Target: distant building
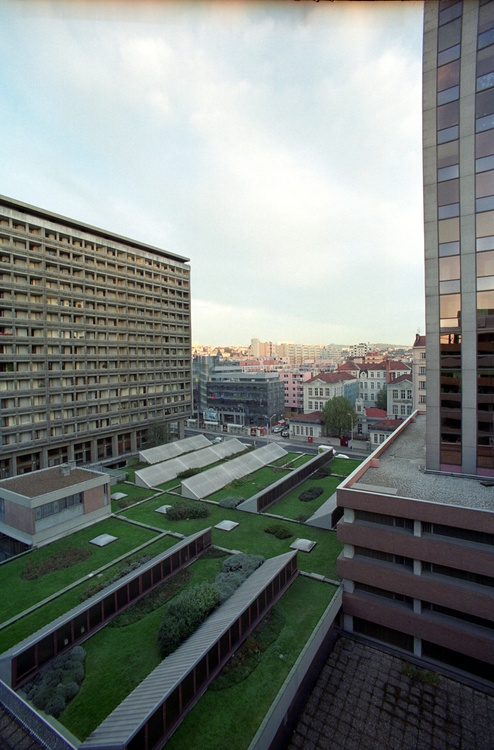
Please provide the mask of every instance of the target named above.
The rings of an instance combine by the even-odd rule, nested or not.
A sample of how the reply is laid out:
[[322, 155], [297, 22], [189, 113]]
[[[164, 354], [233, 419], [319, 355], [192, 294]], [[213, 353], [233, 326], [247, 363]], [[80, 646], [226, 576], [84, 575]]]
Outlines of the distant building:
[[320, 373], [304, 383], [304, 412], [307, 413], [314, 411], [322, 411], [327, 401], [337, 396], [342, 396], [348, 399], [353, 407], [358, 396], [359, 385], [357, 379], [348, 373], [343, 372], [339, 373]]
[[305, 438], [309, 441], [323, 437], [325, 434], [325, 428], [320, 411], [315, 411], [307, 414], [301, 414], [294, 416], [290, 419], [290, 437], [294, 439], [297, 438]]
[[0, 477], [8, 477], [71, 461], [79, 465], [128, 457], [145, 445], [149, 427], [158, 423], [182, 422], [191, 410], [190, 319], [190, 268], [185, 259], [169, 252], [14, 200], [0, 195]]
[[315, 375], [314, 371], [298, 369], [280, 373], [280, 378], [284, 385], [284, 395], [285, 415], [300, 414], [304, 409], [304, 383], [311, 379]]
[[426, 350], [426, 337], [417, 334], [413, 347], [413, 362], [412, 366], [413, 372], [413, 387], [414, 399], [413, 397], [414, 408], [422, 411], [426, 411], [427, 393], [427, 373]]
[[409, 365], [403, 362], [391, 360], [386, 360], [383, 362], [362, 366], [360, 367], [359, 376], [359, 396], [364, 402], [364, 406], [374, 406], [377, 395], [380, 390], [386, 387], [397, 378], [403, 375], [411, 375], [412, 369]]
[[398, 417], [405, 418], [411, 415], [413, 408], [413, 384], [411, 375], [401, 375], [390, 383], [387, 387], [387, 415], [394, 419]]
[[265, 427], [284, 416], [284, 386], [277, 373], [243, 373], [240, 368], [225, 368], [217, 367], [207, 385], [207, 401], [208, 409], [215, 412], [218, 421], [224, 425], [232, 424]]
[[30, 473], [0, 481], [0, 556], [16, 554], [30, 547], [40, 546], [92, 524], [111, 515], [110, 488], [110, 480], [109, 475], [87, 469], [75, 468], [69, 465], [64, 465]]

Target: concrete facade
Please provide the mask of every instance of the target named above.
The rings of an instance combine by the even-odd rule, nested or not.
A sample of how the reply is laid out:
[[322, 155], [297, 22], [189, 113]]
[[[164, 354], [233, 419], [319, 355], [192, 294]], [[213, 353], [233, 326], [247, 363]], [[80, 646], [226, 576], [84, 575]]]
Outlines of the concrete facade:
[[110, 477], [102, 473], [65, 465], [59, 467], [51, 468], [0, 481], [0, 547], [8, 553], [14, 540], [29, 547], [42, 545], [92, 524], [111, 515], [110, 490]]
[[157, 423], [182, 421], [191, 411], [190, 308], [190, 269], [184, 257], [0, 196], [0, 479], [71, 461], [81, 465], [133, 454], [145, 445], [148, 428]]

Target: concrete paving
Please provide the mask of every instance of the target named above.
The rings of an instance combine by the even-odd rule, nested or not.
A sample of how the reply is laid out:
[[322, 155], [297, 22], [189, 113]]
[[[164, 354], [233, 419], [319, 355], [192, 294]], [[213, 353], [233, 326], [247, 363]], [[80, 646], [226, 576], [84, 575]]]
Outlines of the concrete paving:
[[342, 637], [337, 641], [322, 670], [314, 688], [301, 714], [286, 750], [494, 750], [494, 697], [448, 678], [414, 666], [404, 660], [358, 642]]

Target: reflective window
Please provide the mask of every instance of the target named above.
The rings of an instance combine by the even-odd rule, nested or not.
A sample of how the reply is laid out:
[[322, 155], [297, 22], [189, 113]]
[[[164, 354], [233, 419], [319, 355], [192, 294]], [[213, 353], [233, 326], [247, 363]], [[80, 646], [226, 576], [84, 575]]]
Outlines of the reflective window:
[[476, 158], [479, 159], [479, 158], [494, 154], [494, 131], [491, 130], [476, 134]]
[[478, 212], [494, 210], [494, 196], [488, 196], [490, 197], [481, 198], [476, 200], [476, 211]]
[[438, 217], [440, 220], [459, 216], [459, 203], [458, 203], [448, 205], [439, 207], [438, 212]]
[[481, 4], [479, 11], [479, 23], [478, 28], [479, 34], [493, 27], [494, 25], [494, 6], [492, 2], [488, 2]]
[[437, 104], [442, 105], [455, 100], [459, 99], [459, 86], [455, 86], [450, 88], [449, 88], [438, 93], [437, 98]]
[[481, 92], [476, 95], [476, 113], [477, 117], [483, 117], [490, 114], [494, 113], [494, 89], [489, 89], [486, 91]]
[[485, 196], [494, 195], [494, 170], [476, 175], [476, 194], [477, 198]]
[[477, 78], [477, 92], [494, 86], [494, 73], [491, 72]]
[[494, 47], [489, 47], [479, 51], [477, 57], [477, 76], [482, 76], [493, 71], [494, 71]]
[[481, 291], [477, 293], [477, 309], [479, 314], [484, 315], [494, 315], [494, 290], [490, 291]]
[[459, 133], [459, 129], [457, 125], [443, 130], [438, 131], [437, 136], [437, 140], [438, 144], [445, 143], [449, 141], [457, 140]]
[[438, 66], [441, 66], [459, 58], [461, 49], [460, 44], [454, 45], [456, 46], [451, 47], [444, 51], [438, 53], [437, 60]]
[[491, 170], [494, 168], [494, 156], [489, 156], [476, 160], [476, 172], [478, 173]]
[[[438, 169], [451, 166], [453, 164], [457, 165], [459, 160], [458, 141], [454, 142], [444, 143], [437, 147], [437, 163]], [[459, 175], [455, 175], [456, 178]]]
[[458, 58], [455, 62], [451, 62], [438, 68], [437, 73], [437, 91], [443, 91], [459, 84], [460, 76], [460, 62]]
[[486, 237], [477, 239], [476, 244], [476, 248], [477, 252], [482, 252], [482, 251], [494, 249], [494, 236], [490, 236]]
[[459, 241], [459, 218], [453, 218], [437, 222], [438, 223], [439, 241], [440, 243], [447, 242]]
[[439, 277], [440, 281], [445, 281], [453, 279], [460, 279], [460, 255], [455, 255], [453, 256], [439, 258]]
[[449, 22], [456, 18], [460, 17], [462, 13], [462, 2], [459, 2], [450, 4], [443, 8], [441, 3], [441, 9], [439, 13], [439, 17], [438, 24], [442, 25]]
[[446, 167], [442, 169], [438, 169], [438, 182], [442, 181], [447, 180], [458, 177], [459, 173], [459, 165], [455, 164], [454, 166]]
[[461, 302], [461, 296], [458, 292], [457, 294], [448, 294], [440, 296], [440, 323], [442, 327], [455, 327], [460, 324]]
[[480, 118], [476, 120], [476, 131], [477, 133], [494, 127], [494, 113], [487, 116]]
[[490, 276], [494, 276], [494, 252], [489, 252], [477, 253], [477, 277]]
[[[459, 18], [443, 26], [438, 29], [438, 53], [461, 42], [461, 18]], [[487, 43], [482, 45], [487, 47]]]
[[460, 248], [459, 242], [450, 242], [444, 243], [439, 245], [439, 256], [442, 257], [448, 256], [455, 255], [459, 254]]
[[477, 279], [477, 291], [485, 291], [494, 289], [494, 276], [485, 276]]
[[439, 286], [439, 290], [441, 295], [445, 294], [449, 294], [456, 293], [460, 292], [460, 281], [458, 278], [457, 280], [445, 281], [440, 282]]
[[490, 236], [494, 235], [494, 211], [477, 214], [476, 218], [477, 228], [477, 237]]
[[459, 179], [453, 179], [455, 180], [445, 181], [438, 185], [438, 204], [440, 206], [458, 202], [459, 200]]
[[494, 29], [490, 29], [490, 30], [478, 35], [478, 48], [479, 50], [488, 46], [494, 43]]

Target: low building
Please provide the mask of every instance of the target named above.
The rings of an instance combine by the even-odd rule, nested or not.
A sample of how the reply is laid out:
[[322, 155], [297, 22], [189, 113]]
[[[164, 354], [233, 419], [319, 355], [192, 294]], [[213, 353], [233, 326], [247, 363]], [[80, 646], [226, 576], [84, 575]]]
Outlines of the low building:
[[373, 422], [369, 427], [369, 436], [370, 444], [372, 448], [382, 444], [403, 422], [404, 420], [396, 418], [389, 418]]
[[325, 428], [320, 411], [315, 411], [310, 413], [293, 416], [290, 421], [290, 438], [306, 438], [310, 441], [314, 439], [320, 438], [325, 436]]
[[111, 514], [110, 490], [110, 476], [96, 471], [64, 465], [29, 473], [0, 481], [0, 553], [5, 557], [22, 551], [30, 547], [40, 546], [97, 522]]
[[412, 368], [406, 363], [389, 359], [382, 362], [361, 367], [359, 374], [359, 397], [363, 399], [365, 406], [374, 406], [378, 394], [380, 390], [386, 387], [396, 379], [404, 375], [412, 376]]

